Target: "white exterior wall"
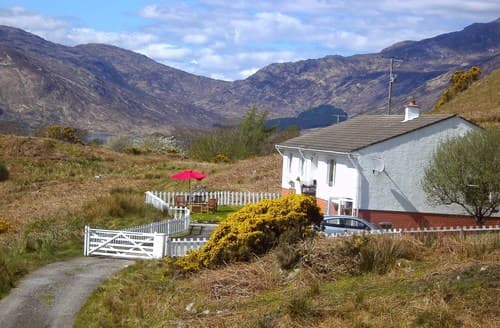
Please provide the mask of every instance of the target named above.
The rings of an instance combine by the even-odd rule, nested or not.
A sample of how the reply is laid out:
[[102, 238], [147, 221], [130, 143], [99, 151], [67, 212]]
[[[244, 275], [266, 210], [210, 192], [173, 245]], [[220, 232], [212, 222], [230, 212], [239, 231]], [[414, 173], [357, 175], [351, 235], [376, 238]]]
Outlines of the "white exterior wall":
[[[457, 117], [450, 119], [374, 145], [361, 150], [355, 155], [360, 167], [361, 190], [360, 195], [360, 209], [414, 212], [451, 214], [466, 214], [459, 206], [432, 205], [427, 202], [425, 193], [420, 185], [426, 168], [439, 144], [447, 139], [463, 135], [467, 132], [478, 128], [472, 124]], [[373, 172], [373, 162], [370, 158], [380, 158], [383, 162], [385, 167], [382, 173]]]
[[[317, 197], [328, 201], [331, 198], [347, 198], [356, 199], [358, 184], [358, 174], [352, 163], [346, 155], [328, 155], [324, 154], [319, 157], [318, 168], [318, 172], [320, 175], [317, 180]], [[336, 163], [334, 185], [330, 186], [328, 184], [328, 164], [331, 159], [335, 160]]]
[[[302, 155], [297, 151], [288, 151], [283, 151], [282, 182], [281, 188], [286, 189], [290, 188], [290, 181], [293, 181], [296, 187], [303, 183], [306, 184], [312, 184], [312, 180], [316, 180], [316, 196], [327, 201], [331, 198], [349, 198], [355, 200], [357, 199], [358, 181], [358, 172], [350, 159], [346, 155], [321, 153], [309, 151], [303, 151]], [[328, 186], [328, 164], [332, 158], [336, 163], [334, 185]], [[304, 173], [300, 172], [300, 162], [303, 154], [304, 158]], [[290, 158], [292, 158], [291, 169], [289, 171], [289, 164]], [[301, 182], [295, 180], [298, 176]]]

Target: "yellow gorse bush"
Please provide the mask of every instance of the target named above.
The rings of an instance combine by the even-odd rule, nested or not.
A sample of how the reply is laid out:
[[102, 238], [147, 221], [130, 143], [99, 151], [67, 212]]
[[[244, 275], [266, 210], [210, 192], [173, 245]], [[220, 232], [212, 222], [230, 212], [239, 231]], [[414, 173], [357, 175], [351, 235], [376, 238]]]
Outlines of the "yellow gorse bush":
[[232, 214], [218, 226], [207, 243], [200, 249], [176, 261], [176, 265], [185, 271], [193, 272], [203, 268], [210, 268], [237, 261], [248, 261], [252, 256], [265, 253], [277, 244], [279, 237], [283, 232], [292, 230], [304, 236], [311, 231], [310, 227], [311, 223], [319, 223], [322, 217], [320, 210], [313, 197], [301, 195], [289, 195], [275, 200], [264, 200], [256, 204], [250, 204]]
[[14, 227], [9, 221], [0, 218], [0, 234], [5, 233], [14, 229]]

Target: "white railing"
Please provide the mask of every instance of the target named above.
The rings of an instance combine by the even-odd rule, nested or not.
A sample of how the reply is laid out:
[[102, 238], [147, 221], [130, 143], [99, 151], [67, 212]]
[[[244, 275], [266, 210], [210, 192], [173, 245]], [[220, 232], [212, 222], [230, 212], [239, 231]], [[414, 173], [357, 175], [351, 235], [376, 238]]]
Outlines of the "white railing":
[[452, 227], [441, 227], [419, 228], [395, 229], [388, 229], [372, 230], [368, 231], [366, 230], [362, 230], [358, 232], [353, 232], [331, 233], [332, 234], [322, 233], [329, 237], [336, 237], [351, 236], [355, 234], [389, 234], [396, 235], [409, 234], [413, 235], [442, 234], [457, 234], [465, 236], [472, 233], [500, 232], [500, 228], [499, 224], [494, 226], [474, 226]]
[[134, 232], [151, 233], [161, 233], [166, 234], [169, 236], [185, 232], [189, 229], [190, 224], [190, 220], [189, 216], [185, 216], [178, 219], [175, 219], [152, 223], [138, 226], [126, 229], [126, 231]]
[[202, 247], [208, 240], [207, 238], [177, 238], [173, 239], [167, 239], [165, 249], [165, 256], [176, 257], [185, 256], [188, 252], [192, 250], [196, 250]]
[[183, 207], [174, 207], [170, 206], [168, 202], [157, 196], [153, 192], [145, 192], [145, 203], [152, 205], [163, 212], [168, 210], [168, 215], [174, 219], [179, 219], [187, 217], [190, 218], [190, 209]]
[[154, 207], [158, 209], [163, 212], [164, 210], [169, 208], [169, 204], [166, 202], [161, 198], [150, 192], [146, 192], [145, 195], [145, 202], [146, 204], [150, 204]]
[[217, 198], [218, 202], [218, 205], [230, 205], [239, 206], [251, 203], [256, 203], [264, 199], [275, 199], [281, 197], [280, 193], [262, 192], [244, 192], [224, 191], [202, 192], [195, 192], [191, 193], [187, 192], [171, 192], [149, 191], [145, 193], [150, 195], [162, 200], [168, 204], [174, 204], [175, 196], [180, 196], [189, 197], [199, 196], [203, 199]]

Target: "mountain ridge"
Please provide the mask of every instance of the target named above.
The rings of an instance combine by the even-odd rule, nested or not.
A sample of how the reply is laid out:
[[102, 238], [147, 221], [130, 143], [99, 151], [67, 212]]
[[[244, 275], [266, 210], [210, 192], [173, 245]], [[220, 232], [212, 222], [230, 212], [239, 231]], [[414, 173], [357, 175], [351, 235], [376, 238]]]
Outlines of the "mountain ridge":
[[417, 41], [401, 41], [377, 53], [347, 56], [331, 55], [320, 58], [268, 65], [246, 79], [229, 82], [194, 75], [156, 62], [148, 57], [115, 46], [99, 44], [87, 44], [70, 47], [57, 44], [16, 28], [0, 26], [0, 121], [19, 122], [33, 130], [50, 124], [73, 125], [93, 132], [114, 134], [119, 132], [144, 133], [156, 132], [173, 133], [180, 129], [205, 129], [223, 122], [230, 122], [242, 118], [253, 103], [269, 111], [269, 118], [294, 117], [311, 108], [328, 105], [344, 110], [350, 117], [366, 113], [382, 113], [386, 112], [389, 57], [404, 59], [395, 68], [396, 80], [393, 90], [393, 111], [398, 114], [409, 99], [416, 99], [424, 109], [430, 109], [446, 86], [450, 75], [456, 70], [479, 65], [486, 74], [500, 66], [500, 18], [490, 23], [476, 23], [465, 27], [462, 31], [452, 32]]

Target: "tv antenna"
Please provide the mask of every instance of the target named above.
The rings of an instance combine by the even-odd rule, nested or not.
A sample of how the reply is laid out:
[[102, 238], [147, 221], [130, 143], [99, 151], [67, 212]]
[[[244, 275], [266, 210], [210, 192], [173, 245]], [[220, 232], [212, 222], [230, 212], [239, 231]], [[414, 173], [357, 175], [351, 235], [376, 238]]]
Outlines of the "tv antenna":
[[387, 109], [388, 115], [391, 115], [392, 92], [393, 83], [394, 83], [396, 79], [396, 75], [393, 74], [393, 70], [394, 62], [401, 62], [404, 60], [400, 59], [396, 59], [395, 57], [391, 57], [390, 59], [389, 76], [389, 84], [388, 103], [388, 107]]

